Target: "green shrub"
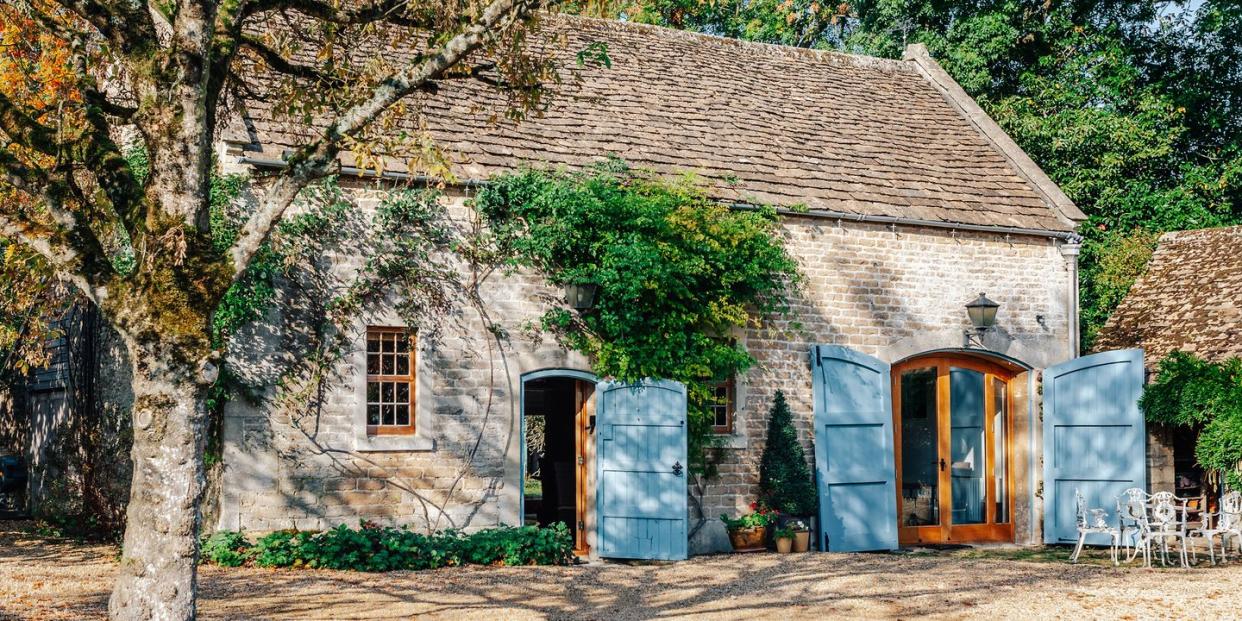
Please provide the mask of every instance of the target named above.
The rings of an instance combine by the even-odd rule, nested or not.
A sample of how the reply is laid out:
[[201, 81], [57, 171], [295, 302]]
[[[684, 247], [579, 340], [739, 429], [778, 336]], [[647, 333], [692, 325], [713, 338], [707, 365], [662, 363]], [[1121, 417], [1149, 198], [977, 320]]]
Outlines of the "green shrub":
[[202, 542], [200, 550], [200, 555], [204, 562], [229, 567], [237, 567], [243, 565], [249, 558], [249, 544], [242, 532], [236, 531], [220, 531], [205, 538]]
[[786, 515], [808, 516], [816, 512], [817, 494], [798, 434], [792, 423], [792, 416], [782, 391], [776, 391], [770, 415], [766, 443], [761, 459], [760, 470], [760, 489], [769, 506]]
[[1222, 476], [1230, 488], [1242, 490], [1242, 371], [1242, 359], [1234, 358], [1221, 363], [1212, 363], [1178, 350], [1161, 361], [1156, 380], [1145, 388], [1140, 404], [1148, 421], [1183, 428], [1197, 434], [1195, 450], [1196, 461], [1206, 470]]
[[344, 525], [319, 533], [287, 530], [269, 533], [250, 546], [242, 533], [233, 531], [218, 532], [204, 540], [202, 556], [204, 562], [227, 566], [238, 566], [249, 562], [261, 567], [298, 567], [375, 572], [430, 569], [468, 564], [513, 566], [522, 565], [564, 565], [573, 562], [573, 539], [567, 527], [560, 523], [548, 528], [531, 526], [491, 528], [468, 535], [452, 530], [426, 535], [400, 528], [380, 527], [363, 522], [357, 530]]

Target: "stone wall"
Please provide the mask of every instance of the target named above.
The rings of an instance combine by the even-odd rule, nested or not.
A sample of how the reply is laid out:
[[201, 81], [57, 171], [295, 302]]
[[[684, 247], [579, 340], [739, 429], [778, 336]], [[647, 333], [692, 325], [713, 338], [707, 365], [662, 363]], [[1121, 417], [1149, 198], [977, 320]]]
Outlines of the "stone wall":
[[[813, 402], [808, 349], [815, 344], [846, 345], [891, 363], [927, 350], [963, 347], [963, 331], [970, 326], [963, 306], [982, 291], [1000, 304], [996, 327], [986, 340], [989, 349], [1042, 368], [1071, 358], [1067, 298], [1071, 276], [1058, 247], [1047, 239], [896, 227], [800, 217], [787, 220], [788, 249], [797, 257], [805, 282], [801, 293], [793, 298], [793, 315], [747, 331], [745, 342], [760, 363], [742, 380], [744, 397], [737, 415], [737, 434], [720, 467], [720, 476], [705, 487], [704, 512], [707, 517], [742, 510], [758, 493], [758, 467], [766, 425], [766, 413], [775, 390], [784, 390], [811, 457]], [[724, 534], [718, 520], [710, 520], [702, 545], [716, 549], [724, 545]], [[1027, 437], [1015, 437], [1015, 442], [1025, 447]]]
[[[428, 529], [452, 527], [470, 529], [520, 521], [520, 390], [522, 374], [547, 368], [589, 369], [589, 363], [576, 353], [562, 351], [549, 337], [529, 333], [528, 327], [560, 297], [533, 275], [493, 273], [479, 286], [481, 309], [461, 302], [450, 316], [435, 319], [440, 335], [418, 340], [417, 436], [395, 450], [380, 450], [359, 433], [359, 356], [340, 362], [333, 381], [314, 407], [277, 410], [239, 400], [228, 406], [224, 426], [225, 466], [218, 527], [264, 530], [292, 527], [315, 529], [367, 519]], [[967, 320], [963, 305], [982, 291], [1002, 305], [987, 345], [1039, 368], [1070, 358], [1069, 271], [1057, 245], [1048, 239], [864, 224], [793, 215], [783, 229], [805, 279], [788, 317], [770, 318], [741, 335], [760, 363], [739, 381], [735, 435], [726, 439], [717, 477], [703, 485], [703, 528], [694, 546], [701, 551], [723, 545], [723, 530], [714, 516], [743, 509], [755, 497], [768, 408], [775, 390], [785, 391], [810, 458], [812, 404], [809, 353], [812, 344], [844, 344], [891, 362], [927, 350], [962, 346]], [[256, 381], [271, 380], [289, 349], [282, 318], [274, 315], [266, 325], [252, 327], [237, 337], [234, 363]], [[360, 318], [354, 329], [400, 321], [390, 309], [379, 308]], [[357, 259], [342, 254], [328, 257], [342, 279], [359, 267]], [[465, 218], [460, 196], [453, 199], [456, 217]]]

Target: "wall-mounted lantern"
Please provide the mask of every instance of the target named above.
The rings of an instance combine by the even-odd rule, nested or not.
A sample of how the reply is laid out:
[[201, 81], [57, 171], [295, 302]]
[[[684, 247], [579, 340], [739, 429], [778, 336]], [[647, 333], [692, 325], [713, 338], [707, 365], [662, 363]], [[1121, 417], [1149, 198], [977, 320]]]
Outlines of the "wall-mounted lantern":
[[572, 308], [579, 311], [585, 311], [593, 308], [598, 285], [591, 283], [573, 283], [565, 286], [565, 299], [567, 304]]
[[987, 298], [982, 291], [977, 298], [965, 305], [973, 330], [965, 331], [966, 347], [970, 347], [972, 342], [980, 348], [984, 348], [982, 340], [984, 333], [995, 325], [996, 315], [999, 304]]

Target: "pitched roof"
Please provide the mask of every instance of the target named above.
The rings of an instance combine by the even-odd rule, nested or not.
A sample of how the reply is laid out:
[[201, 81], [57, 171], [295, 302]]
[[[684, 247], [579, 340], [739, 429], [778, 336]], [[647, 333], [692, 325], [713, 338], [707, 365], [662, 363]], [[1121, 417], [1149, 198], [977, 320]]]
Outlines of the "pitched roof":
[[1183, 350], [1215, 362], [1242, 354], [1242, 226], [1175, 232], [1163, 235], [1144, 275], [1138, 279], [1100, 333], [1096, 348], [1143, 347], [1148, 367], [1154, 368], [1159, 361], [1174, 350]]
[[[576, 66], [576, 52], [597, 41], [606, 42], [612, 68], [586, 68], [570, 94], [557, 96], [543, 116], [495, 123], [505, 97], [480, 81], [458, 80], [423, 98], [422, 125], [454, 162], [453, 171], [459, 178], [483, 179], [523, 163], [583, 166], [613, 153], [634, 165], [669, 173], [696, 172], [719, 199], [793, 206], [840, 213], [1068, 232], [1083, 215], [921, 48], [914, 46], [901, 61], [745, 42], [651, 26], [596, 19], [559, 17], [546, 20], [541, 46], [556, 40], [554, 55], [567, 69]], [[247, 155], [272, 158], [305, 141], [312, 129], [280, 117], [262, 100], [247, 101], [246, 133], [225, 133], [226, 139], [246, 144]], [[420, 120], [409, 118], [406, 126], [417, 127]], [[400, 55], [409, 51], [389, 49], [386, 53]]]

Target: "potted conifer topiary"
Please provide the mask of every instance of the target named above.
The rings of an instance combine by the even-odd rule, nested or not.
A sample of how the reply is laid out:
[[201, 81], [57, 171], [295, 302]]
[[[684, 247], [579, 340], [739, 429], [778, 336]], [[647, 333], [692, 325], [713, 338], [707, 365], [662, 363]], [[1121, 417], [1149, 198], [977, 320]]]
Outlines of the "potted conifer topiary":
[[805, 525], [816, 511], [817, 497], [813, 479], [802, 446], [799, 442], [797, 430], [793, 426], [791, 413], [783, 393], [777, 390], [770, 413], [766, 444], [762, 455], [760, 467], [760, 489], [767, 504], [783, 516], [782, 525], [795, 519]]

